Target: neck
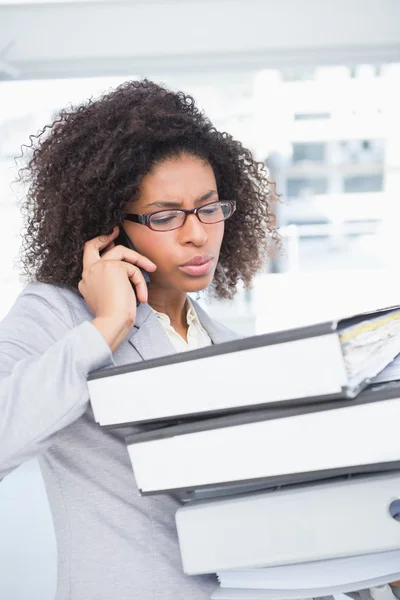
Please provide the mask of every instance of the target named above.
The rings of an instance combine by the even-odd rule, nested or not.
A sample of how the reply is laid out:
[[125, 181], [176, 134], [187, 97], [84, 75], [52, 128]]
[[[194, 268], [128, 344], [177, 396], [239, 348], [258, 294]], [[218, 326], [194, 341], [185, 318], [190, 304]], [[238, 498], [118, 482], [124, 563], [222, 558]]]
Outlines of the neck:
[[173, 326], [175, 326], [187, 328], [186, 312], [186, 304], [187, 296], [185, 292], [174, 290], [168, 290], [159, 288], [155, 285], [151, 284], [148, 289], [148, 303], [156, 311], [166, 314], [169, 318]]

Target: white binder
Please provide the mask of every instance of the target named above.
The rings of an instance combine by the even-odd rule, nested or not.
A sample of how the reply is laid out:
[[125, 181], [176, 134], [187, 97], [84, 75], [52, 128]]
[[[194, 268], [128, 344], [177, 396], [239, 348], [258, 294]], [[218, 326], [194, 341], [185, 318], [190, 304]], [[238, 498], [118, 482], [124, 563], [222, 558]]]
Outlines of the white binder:
[[138, 486], [142, 494], [173, 493], [185, 499], [219, 493], [238, 491], [243, 487], [246, 492], [258, 487], [270, 488], [279, 485], [295, 484], [326, 479], [347, 474], [378, 473], [397, 470], [400, 465], [399, 423], [400, 419], [400, 383], [382, 384], [364, 392], [354, 399], [319, 403], [305, 407], [288, 407], [284, 409], [250, 411], [243, 413], [170, 426], [128, 435], [125, 439]]
[[193, 420], [264, 407], [306, 404], [317, 401], [321, 403], [337, 398], [353, 398], [370, 383], [373, 378], [389, 364], [400, 351], [400, 306], [348, 318], [291, 330], [259, 335], [212, 345], [207, 347], [116, 367], [98, 370], [88, 375], [88, 389], [95, 420], [103, 427], [125, 426], [134, 424], [172, 422], [182, 419]]
[[342, 481], [283, 488], [277, 491], [261, 492], [224, 499], [193, 502], [177, 510], [176, 521], [184, 572], [188, 574], [202, 574], [234, 569], [247, 569], [298, 563], [382, 552], [400, 549], [400, 523], [393, 517], [400, 513], [400, 471], [389, 475], [359, 476]]

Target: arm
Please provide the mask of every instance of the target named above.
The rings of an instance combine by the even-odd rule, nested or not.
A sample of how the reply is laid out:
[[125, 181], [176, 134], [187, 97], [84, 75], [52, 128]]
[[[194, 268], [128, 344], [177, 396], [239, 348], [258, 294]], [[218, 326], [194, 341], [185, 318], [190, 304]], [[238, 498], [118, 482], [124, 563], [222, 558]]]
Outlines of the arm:
[[77, 419], [85, 412], [89, 400], [86, 381], [88, 371], [114, 364], [110, 347], [98, 329], [88, 321], [75, 327], [67, 302], [56, 287], [33, 284], [25, 288], [6, 317], [0, 324], [0, 479], [26, 460], [34, 456], [51, 444], [54, 434]]

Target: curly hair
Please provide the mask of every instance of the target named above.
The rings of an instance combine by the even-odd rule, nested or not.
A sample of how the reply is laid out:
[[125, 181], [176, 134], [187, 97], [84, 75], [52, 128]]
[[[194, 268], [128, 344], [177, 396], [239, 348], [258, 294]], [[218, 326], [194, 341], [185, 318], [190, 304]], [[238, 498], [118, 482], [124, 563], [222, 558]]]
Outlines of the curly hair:
[[272, 241], [279, 241], [272, 207], [275, 197], [275, 187], [269, 180], [264, 164], [256, 161], [249, 150], [227, 133], [218, 131], [195, 103], [192, 97], [182, 92], [175, 92], [146, 79], [140, 81], [127, 81], [94, 101], [90, 99], [76, 107], [65, 108], [58, 112], [53, 123], [44, 127], [36, 136], [30, 136], [31, 145], [26, 147], [32, 152], [26, 166], [19, 170], [19, 180], [30, 185], [22, 203], [25, 225], [20, 258], [24, 275], [28, 278], [47, 283], [77, 287], [81, 278], [83, 248], [86, 241], [99, 235], [111, 233], [114, 226], [123, 222], [125, 205], [139, 197], [141, 180], [155, 165], [172, 156], [187, 154], [206, 160], [213, 169], [220, 198], [237, 200], [237, 212], [226, 222], [219, 263], [213, 282], [214, 296], [231, 299], [240, 280], [249, 288], [253, 277], [263, 264]]

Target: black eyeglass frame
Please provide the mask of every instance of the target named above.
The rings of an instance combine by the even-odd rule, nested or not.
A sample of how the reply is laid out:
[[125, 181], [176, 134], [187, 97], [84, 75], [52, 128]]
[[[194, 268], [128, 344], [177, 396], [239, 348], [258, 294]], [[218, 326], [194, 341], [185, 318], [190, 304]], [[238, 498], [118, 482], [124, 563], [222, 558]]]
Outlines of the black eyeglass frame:
[[[199, 221], [204, 224], [210, 224], [210, 225], [227, 220], [233, 215], [236, 210], [236, 201], [232, 200], [223, 200], [217, 201], [189, 210], [187, 209], [166, 209], [146, 214], [125, 213], [124, 218], [130, 221], [144, 225], [154, 231], [161, 232], [173, 231], [182, 227], [185, 223], [188, 215], [195, 214]], [[151, 227], [150, 221], [152, 216], [162, 213], [171, 212], [171, 211], [185, 213], [185, 218], [181, 225], [172, 229], [162, 230]], [[212, 205], [221, 204], [221, 202], [230, 204], [231, 210], [230, 215], [218, 221], [211, 222], [206, 222], [202, 221], [198, 214], [199, 211]]]

